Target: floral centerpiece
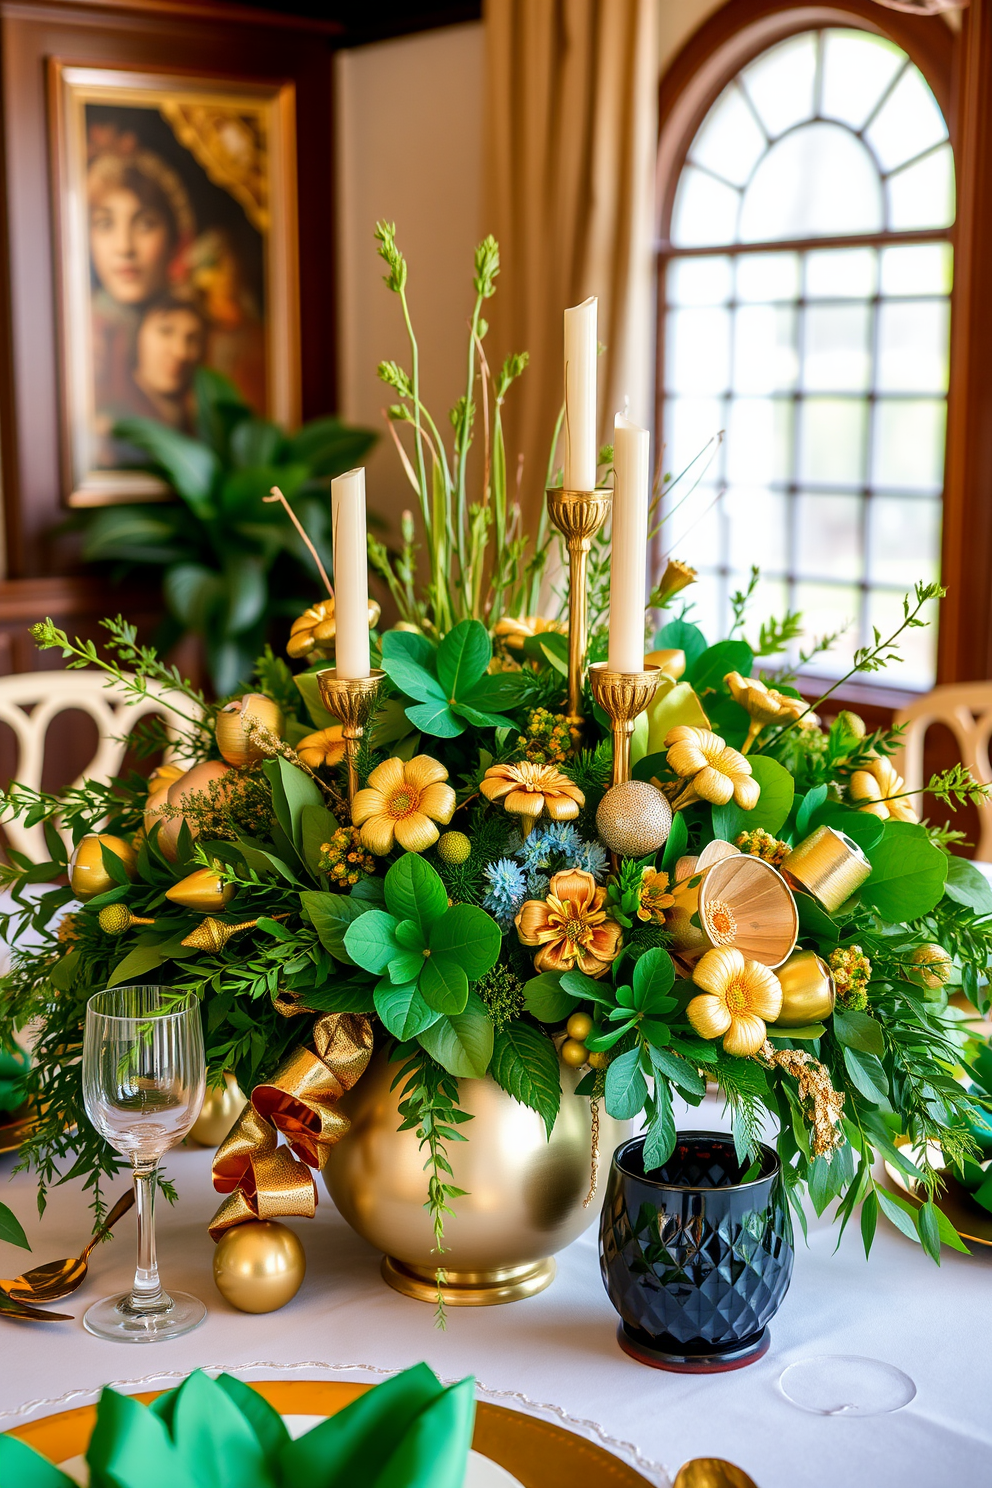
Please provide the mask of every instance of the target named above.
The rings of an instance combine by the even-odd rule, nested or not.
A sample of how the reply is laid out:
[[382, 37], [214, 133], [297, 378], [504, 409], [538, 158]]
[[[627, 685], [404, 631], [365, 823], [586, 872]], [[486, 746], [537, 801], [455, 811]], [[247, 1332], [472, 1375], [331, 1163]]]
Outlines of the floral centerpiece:
[[[923, 823], [890, 761], [899, 739], [842, 710], [828, 726], [801, 696], [780, 656], [801, 625], [793, 614], [745, 639], [749, 593], [737, 596], [732, 637], [708, 644], [685, 601], [693, 570], [673, 560], [648, 600], [655, 694], [632, 728], [631, 778], [615, 782], [610, 723], [583, 681], [581, 725], [567, 710], [569, 660], [562, 616], [534, 613], [543, 555], [530, 556], [508, 513], [499, 408], [517, 363], [487, 380], [485, 490], [474, 506], [465, 493], [475, 362], [466, 401], [454, 409], [455, 452], [448, 460], [412, 375], [391, 364], [382, 373], [401, 395], [393, 420], [415, 430], [407, 466], [420, 500], [429, 582], [417, 588], [414, 519], [409, 518], [400, 555], [369, 547], [405, 618], [372, 638], [372, 665], [384, 674], [374, 714], [357, 746], [328, 708], [321, 678], [333, 649], [333, 600], [323, 601], [294, 624], [288, 650], [302, 672], [266, 651], [251, 694], [213, 706], [137, 640], [123, 620], [107, 622], [107, 654], [43, 622], [36, 641], [138, 693], [152, 680], [168, 689], [186, 728], [167, 765], [51, 795], [12, 785], [3, 810], [44, 827], [51, 861], [33, 865], [13, 852], [2, 876], [17, 906], [2, 928], [14, 951], [0, 1006], [4, 1041], [31, 1024], [34, 1060], [18, 1084], [40, 1113], [20, 1159], [38, 1171], [40, 1200], [63, 1175], [84, 1175], [99, 1213], [103, 1181], [119, 1163], [83, 1116], [78, 1059], [85, 1003], [93, 989], [154, 977], [203, 999], [209, 1069], [217, 1085], [230, 1070], [253, 1102], [215, 1160], [215, 1184], [226, 1196], [211, 1230], [280, 1212], [312, 1212], [314, 1169], [347, 1126], [336, 1102], [360, 1080], [374, 1044], [387, 1046], [403, 1087], [402, 1116], [425, 1150], [424, 1194], [443, 1267], [444, 1219], [459, 1204], [447, 1152], [466, 1138], [458, 1081], [488, 1076], [552, 1128], [560, 1105], [562, 1064], [583, 1071], [578, 1090], [613, 1117], [646, 1121], [645, 1166], [662, 1165], [676, 1144], [675, 1098], [698, 1106], [710, 1083], [723, 1094], [742, 1163], [769, 1117], [796, 1213], [803, 1190], [846, 1225], [859, 1206], [866, 1249], [880, 1211], [932, 1254], [961, 1242], [938, 1206], [942, 1176], [930, 1144], [959, 1166], [976, 1159], [975, 1121], [988, 1099], [961, 1079], [976, 1052], [954, 992], [985, 1008], [992, 946], [992, 893], [975, 867], [949, 852], [952, 835]], [[599, 538], [589, 572], [589, 662], [605, 658], [608, 566]], [[939, 588], [908, 596], [901, 625], [855, 656], [854, 672], [879, 670]], [[478, 251], [472, 353], [483, 358], [481, 310], [499, 265], [490, 241]], [[874, 1173], [882, 1156], [923, 1187], [919, 1208], [879, 1186]], [[950, 803], [985, 792], [958, 769], [930, 780], [927, 790]], [[390, 230], [379, 228], [391, 287], [402, 296], [406, 270]], [[149, 755], [166, 742], [153, 723], [134, 742]], [[359, 786], [349, 800], [346, 746]]]

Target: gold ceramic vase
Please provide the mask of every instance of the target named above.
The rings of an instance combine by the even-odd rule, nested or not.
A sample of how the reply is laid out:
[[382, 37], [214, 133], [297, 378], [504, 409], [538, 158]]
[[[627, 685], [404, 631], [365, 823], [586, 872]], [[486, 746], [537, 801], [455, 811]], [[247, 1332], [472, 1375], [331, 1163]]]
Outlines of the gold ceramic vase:
[[399, 1131], [398, 1090], [389, 1090], [397, 1069], [380, 1050], [356, 1086], [340, 1101], [340, 1109], [353, 1121], [350, 1131], [332, 1149], [322, 1176], [342, 1217], [366, 1240], [384, 1253], [382, 1273], [391, 1286], [409, 1296], [434, 1303], [437, 1295], [436, 1269], [443, 1265], [446, 1275], [442, 1291], [448, 1305], [491, 1305], [533, 1295], [549, 1285], [555, 1274], [554, 1254], [572, 1242], [596, 1220], [613, 1150], [628, 1134], [628, 1125], [609, 1118], [600, 1106], [598, 1145], [600, 1182], [588, 1206], [592, 1158], [592, 1117], [589, 1099], [573, 1094], [580, 1072], [561, 1067], [562, 1105], [549, 1141], [541, 1117], [503, 1092], [491, 1078], [459, 1080], [459, 1105], [474, 1118], [459, 1129], [468, 1140], [446, 1146], [454, 1175], [448, 1180], [467, 1193], [451, 1201], [455, 1216], [445, 1216], [443, 1256], [434, 1252], [432, 1225], [424, 1205], [428, 1194], [424, 1158], [414, 1131]]

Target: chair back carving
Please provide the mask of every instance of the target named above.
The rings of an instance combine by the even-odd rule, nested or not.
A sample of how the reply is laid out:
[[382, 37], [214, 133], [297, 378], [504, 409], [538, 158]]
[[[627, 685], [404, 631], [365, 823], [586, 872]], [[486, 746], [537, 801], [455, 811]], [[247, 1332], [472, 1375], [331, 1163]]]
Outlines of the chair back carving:
[[[992, 783], [992, 766], [990, 762], [990, 736], [992, 732], [992, 682], [972, 682], [939, 686], [894, 715], [894, 724], [907, 724], [902, 748], [893, 758], [894, 767], [904, 778], [909, 789], [918, 790], [924, 785], [924, 745], [927, 729], [934, 723], [944, 724], [953, 734], [959, 746], [962, 761], [980, 783]], [[975, 855], [979, 860], [992, 861], [992, 800], [978, 805], [981, 829]]]

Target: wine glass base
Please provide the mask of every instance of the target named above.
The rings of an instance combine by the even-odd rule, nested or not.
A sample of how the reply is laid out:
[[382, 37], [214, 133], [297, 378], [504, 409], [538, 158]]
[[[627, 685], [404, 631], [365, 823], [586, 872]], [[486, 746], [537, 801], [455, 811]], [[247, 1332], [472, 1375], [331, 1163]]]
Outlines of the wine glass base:
[[799, 1360], [786, 1367], [779, 1378], [779, 1391], [794, 1405], [811, 1413], [828, 1416], [868, 1416], [890, 1413], [902, 1408], [913, 1400], [916, 1394], [916, 1386], [910, 1377], [893, 1365], [867, 1357], [836, 1355], [819, 1355]]
[[197, 1327], [207, 1315], [205, 1303], [183, 1291], [164, 1295], [168, 1305], [153, 1313], [139, 1313], [129, 1309], [131, 1293], [124, 1293], [102, 1299], [91, 1306], [84, 1315], [83, 1324], [87, 1331], [98, 1337], [112, 1341], [132, 1343], [152, 1343], [178, 1337]]

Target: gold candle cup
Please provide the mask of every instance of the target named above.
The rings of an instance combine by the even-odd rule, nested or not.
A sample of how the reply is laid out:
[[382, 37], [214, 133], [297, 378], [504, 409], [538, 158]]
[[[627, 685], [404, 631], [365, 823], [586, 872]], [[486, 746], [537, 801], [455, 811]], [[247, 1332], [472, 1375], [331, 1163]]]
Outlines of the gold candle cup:
[[834, 913], [867, 880], [871, 871], [871, 864], [857, 843], [845, 834], [827, 825], [822, 825], [795, 847], [782, 863], [782, 873], [790, 883], [808, 893], [827, 913]]
[[611, 784], [615, 785], [630, 779], [630, 743], [635, 721], [651, 702], [662, 674], [660, 667], [652, 666], [640, 672], [625, 672], [611, 671], [606, 663], [597, 663], [589, 668], [590, 683], [595, 701], [610, 718], [613, 747], [613, 763]]
[[612, 505], [612, 490], [606, 487], [587, 492], [570, 491], [560, 487], [550, 487], [546, 491], [547, 509], [551, 523], [564, 535], [569, 556], [569, 664], [568, 677], [569, 699], [569, 721], [576, 727], [582, 724], [581, 704], [587, 641], [586, 569], [592, 538], [604, 523]]
[[794, 953], [776, 972], [782, 988], [783, 998], [781, 1012], [769, 1030], [797, 1028], [822, 1022], [831, 1016], [834, 1010], [836, 995], [834, 979], [826, 962], [813, 950], [802, 950]]
[[317, 672], [317, 683], [324, 707], [341, 722], [347, 762], [349, 803], [353, 801], [358, 785], [356, 759], [360, 741], [367, 725], [375, 710], [379, 689], [386, 673], [375, 669], [367, 677], [352, 679], [338, 678], [336, 669], [330, 668]]

